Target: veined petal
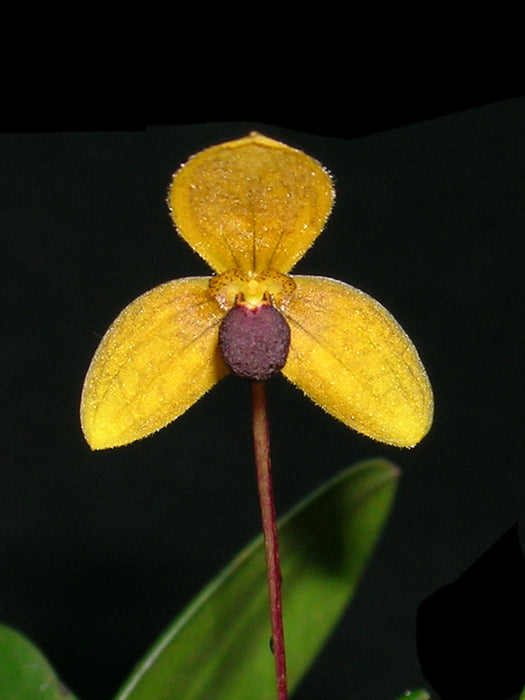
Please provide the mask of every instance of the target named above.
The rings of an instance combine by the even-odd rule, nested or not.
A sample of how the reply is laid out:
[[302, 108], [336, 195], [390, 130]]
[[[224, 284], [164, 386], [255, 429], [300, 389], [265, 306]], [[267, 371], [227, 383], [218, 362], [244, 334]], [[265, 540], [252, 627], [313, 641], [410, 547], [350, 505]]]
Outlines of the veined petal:
[[121, 446], [146, 436], [165, 426], [185, 411], [229, 371], [218, 352], [218, 325], [225, 314], [208, 292], [208, 278], [197, 277], [171, 281], [148, 291], [126, 307], [113, 323], [102, 340], [90, 365], [83, 389], [81, 405], [81, 423], [86, 438], [93, 450]]
[[321, 231], [332, 206], [334, 195], [330, 176], [319, 163], [302, 152], [254, 132], [244, 138], [211, 147], [193, 156], [174, 176], [168, 199], [172, 217], [180, 234], [196, 252], [202, 256], [214, 270], [220, 273], [233, 268], [246, 272], [260, 272], [271, 267], [285, 274], [300, 259]]
[[288, 360], [282, 371], [285, 376], [328, 412], [359, 432], [380, 441], [402, 447], [410, 447], [420, 441], [429, 430], [433, 414], [433, 399], [430, 384], [416, 350], [404, 331], [384, 307], [365, 293], [341, 282], [321, 277], [293, 276], [298, 287], [285, 313], [291, 328], [291, 340]]

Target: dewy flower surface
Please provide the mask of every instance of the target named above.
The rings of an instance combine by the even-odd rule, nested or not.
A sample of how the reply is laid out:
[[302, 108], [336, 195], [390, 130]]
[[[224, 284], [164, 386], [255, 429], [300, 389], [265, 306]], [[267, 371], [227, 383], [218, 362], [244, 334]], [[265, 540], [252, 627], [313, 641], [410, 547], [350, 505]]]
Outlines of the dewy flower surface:
[[[148, 435], [172, 422], [231, 370], [223, 358], [231, 365], [246, 353], [259, 353], [254, 365], [266, 364], [257, 317], [281, 329], [280, 316], [289, 328], [289, 340], [277, 338], [278, 357], [262, 369], [269, 375], [280, 368], [284, 376], [337, 419], [371, 438], [398, 446], [412, 446], [423, 438], [432, 423], [433, 401], [429, 381], [413, 344], [394, 318], [374, 298], [344, 283], [324, 277], [287, 274], [320, 233], [331, 210], [335, 194], [329, 174], [319, 163], [300, 151], [254, 132], [246, 137], [206, 149], [191, 158], [173, 177], [168, 202], [177, 231], [216, 273], [210, 277], [191, 277], [168, 282], [145, 293], [123, 310], [104, 336], [89, 368], [82, 395], [81, 418], [85, 438], [94, 450], [124, 445]], [[242, 306], [239, 323], [223, 322], [231, 311], [235, 315]], [[254, 322], [253, 342], [243, 316]], [[219, 348], [219, 332], [224, 323], [226, 339]], [[248, 363], [247, 377], [260, 380], [252, 371]], [[233, 343], [232, 361], [227, 353], [228, 343]], [[270, 305], [271, 313], [260, 309]]]

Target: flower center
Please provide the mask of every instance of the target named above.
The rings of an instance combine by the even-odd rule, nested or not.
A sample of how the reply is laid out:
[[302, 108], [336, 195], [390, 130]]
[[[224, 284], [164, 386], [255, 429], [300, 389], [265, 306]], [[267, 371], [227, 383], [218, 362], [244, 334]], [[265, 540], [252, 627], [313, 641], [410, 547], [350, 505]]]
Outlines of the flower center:
[[231, 309], [222, 321], [219, 331], [219, 349], [224, 360], [233, 373], [242, 378], [257, 381], [265, 381], [278, 372], [284, 367], [288, 355], [290, 340], [290, 329], [283, 315], [274, 307], [268, 304], [253, 308], [240, 303]]
[[268, 269], [259, 274], [253, 273], [245, 273], [236, 269], [230, 269], [223, 273], [214, 276], [210, 279], [209, 286], [210, 293], [218, 302], [223, 309], [231, 309], [235, 304], [240, 302], [252, 308], [271, 301], [272, 305], [280, 309], [285, 309], [296, 288], [295, 283], [291, 277], [272, 269]]
[[292, 278], [273, 270], [268, 270], [258, 275], [244, 273], [237, 270], [229, 270], [212, 278], [209, 284], [210, 291], [224, 309], [230, 309], [220, 324], [219, 335], [219, 347], [222, 358], [231, 370], [240, 377], [254, 381], [265, 381], [282, 369], [286, 363], [290, 342], [290, 329], [286, 320], [279, 309], [285, 308], [296, 286]]

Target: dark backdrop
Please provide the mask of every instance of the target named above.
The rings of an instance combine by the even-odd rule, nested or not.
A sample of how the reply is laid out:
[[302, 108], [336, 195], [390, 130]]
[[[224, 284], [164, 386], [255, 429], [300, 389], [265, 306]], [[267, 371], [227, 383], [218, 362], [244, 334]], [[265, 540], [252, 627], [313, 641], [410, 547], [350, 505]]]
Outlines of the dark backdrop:
[[432, 592], [457, 577], [511, 526], [525, 517], [525, 466], [523, 462], [523, 236], [525, 224], [525, 99], [511, 99], [367, 135], [291, 130], [271, 123], [225, 122], [155, 127], [142, 131], [9, 134], [0, 137], [3, 272], [2, 451], [0, 473], [0, 621], [16, 626], [42, 647], [67, 684], [85, 700], [107, 700], [145, 650], [191, 597], [260, 529], [249, 430], [248, 387], [229, 376], [174, 424], [152, 437], [123, 449], [91, 454], [79, 429], [78, 404], [84, 374], [99, 340], [118, 312], [143, 291], [172, 278], [208, 273], [205, 265], [174, 232], [164, 200], [171, 174], [190, 155], [207, 146], [257, 130], [302, 149], [319, 160], [334, 174], [338, 200], [324, 232], [296, 269], [299, 273], [333, 276], [371, 293], [393, 313], [412, 337], [429, 372], [435, 392], [436, 412], [432, 433], [414, 451], [398, 450], [364, 439], [331, 419], [279, 376], [269, 386], [277, 504], [280, 513], [347, 464], [372, 456], [385, 456], [399, 465], [403, 473], [393, 515], [353, 604], [297, 694], [297, 700], [391, 700], [407, 688], [425, 684], [416, 656], [415, 617], [418, 604]]

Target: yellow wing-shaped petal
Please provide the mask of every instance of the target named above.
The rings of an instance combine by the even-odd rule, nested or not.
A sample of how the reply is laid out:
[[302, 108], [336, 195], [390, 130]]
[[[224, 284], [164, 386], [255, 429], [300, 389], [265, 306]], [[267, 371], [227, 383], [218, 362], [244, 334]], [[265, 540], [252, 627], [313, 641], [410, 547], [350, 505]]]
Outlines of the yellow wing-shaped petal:
[[144, 437], [165, 426], [181, 414], [228, 372], [218, 352], [218, 327], [223, 315], [216, 301], [208, 295], [208, 278], [186, 278], [161, 285], [142, 295], [123, 310], [111, 326], [98, 347], [87, 374], [82, 395], [81, 408], [81, 423], [86, 438], [93, 450], [123, 445]]
[[410, 447], [420, 441], [430, 428], [433, 414], [433, 401], [430, 383], [413, 344], [394, 318], [376, 301], [366, 294], [341, 282], [321, 277], [294, 276], [297, 289], [286, 313], [291, 329], [291, 344], [287, 363], [282, 371], [285, 376], [328, 412], [356, 430], [374, 439], [397, 446]]
[[302, 152], [254, 132], [247, 137], [208, 148], [192, 157], [174, 176], [168, 200], [173, 219], [181, 236], [219, 273], [234, 268], [247, 272], [260, 272], [270, 267], [285, 273], [299, 260], [321, 231], [331, 209], [334, 195], [330, 177], [319, 163]]

